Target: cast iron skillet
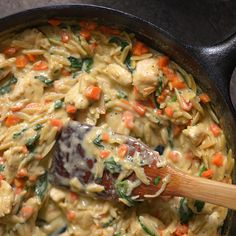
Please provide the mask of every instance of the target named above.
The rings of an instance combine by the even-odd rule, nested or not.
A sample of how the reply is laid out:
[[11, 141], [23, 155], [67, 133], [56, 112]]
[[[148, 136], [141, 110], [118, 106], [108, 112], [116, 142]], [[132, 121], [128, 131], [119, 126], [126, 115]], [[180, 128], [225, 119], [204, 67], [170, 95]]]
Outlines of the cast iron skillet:
[[[29, 10], [0, 19], [0, 34], [4, 34], [7, 32], [15, 32], [31, 26], [36, 26], [46, 22], [47, 19], [55, 17], [64, 18], [97, 18], [101, 23], [119, 26], [127, 30], [135, 33], [137, 37], [151, 47], [161, 51], [170, 57], [195, 77], [197, 83], [203, 90], [209, 93], [212, 99], [213, 108], [218, 116], [226, 134], [227, 140], [229, 144], [233, 149], [234, 157], [236, 152], [236, 113], [230, 100], [229, 85], [231, 76], [236, 63], [236, 34], [219, 44], [209, 47], [193, 47], [179, 42], [166, 32], [154, 25], [141, 19], [129, 14], [111, 9], [92, 5], [59, 5]], [[231, 224], [236, 217], [236, 213], [230, 211], [222, 229], [222, 235], [236, 235], [236, 227]], [[235, 177], [233, 181], [235, 184]]]

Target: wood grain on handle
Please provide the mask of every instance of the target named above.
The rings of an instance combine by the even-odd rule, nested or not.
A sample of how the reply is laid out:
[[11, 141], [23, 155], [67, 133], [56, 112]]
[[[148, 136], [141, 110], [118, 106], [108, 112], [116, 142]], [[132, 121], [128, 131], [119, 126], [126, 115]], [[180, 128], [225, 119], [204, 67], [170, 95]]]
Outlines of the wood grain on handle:
[[236, 210], [236, 186], [234, 185], [224, 183], [207, 179], [206, 178], [191, 176], [171, 167], [167, 167], [167, 172], [171, 174], [171, 179], [169, 184], [167, 188], [166, 194], [170, 193], [170, 195], [187, 197], [207, 202], [225, 207]]

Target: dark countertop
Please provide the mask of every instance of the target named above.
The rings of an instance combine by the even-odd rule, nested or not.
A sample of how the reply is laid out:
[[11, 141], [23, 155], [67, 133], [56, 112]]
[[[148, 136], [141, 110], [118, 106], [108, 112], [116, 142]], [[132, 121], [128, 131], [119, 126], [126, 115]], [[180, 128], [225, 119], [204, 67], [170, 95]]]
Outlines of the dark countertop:
[[[192, 45], [204, 45], [202, 46], [212, 45], [222, 41], [231, 35], [236, 32], [236, 0], [157, 0], [0, 0], [0, 18], [23, 10], [47, 5], [64, 4], [71, 4], [86, 3], [105, 6], [125, 11], [143, 18], [155, 24], [183, 42]], [[231, 80], [231, 97], [236, 109], [236, 70], [235, 70]]]

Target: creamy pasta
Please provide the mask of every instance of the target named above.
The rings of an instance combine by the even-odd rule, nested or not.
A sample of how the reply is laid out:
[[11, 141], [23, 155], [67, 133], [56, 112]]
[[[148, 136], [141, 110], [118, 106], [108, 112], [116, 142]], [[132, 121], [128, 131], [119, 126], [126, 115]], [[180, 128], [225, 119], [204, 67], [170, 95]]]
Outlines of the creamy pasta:
[[[76, 120], [82, 123], [108, 128], [114, 132], [139, 138], [146, 144], [157, 151], [162, 158], [188, 174], [230, 183], [233, 164], [232, 151], [227, 145], [224, 133], [211, 107], [209, 96], [196, 86], [193, 77], [166, 56], [150, 48], [136, 39], [134, 35], [113, 27], [102, 26], [92, 21], [83, 21], [63, 22], [53, 19], [48, 21], [49, 24], [36, 28], [28, 29], [7, 38], [2, 39], [0, 45], [0, 164], [0, 236], [25, 236], [29, 235], [42, 236], [55, 235], [70, 236], [74, 235], [83, 236], [143, 236], [147, 235], [154, 236], [216, 236], [227, 215], [227, 209], [207, 203], [191, 199], [161, 196], [138, 203], [134, 206], [128, 206], [126, 196], [122, 195], [119, 203], [100, 200], [81, 195], [77, 191], [81, 186], [77, 179], [71, 179], [71, 190], [57, 187], [49, 182], [48, 175], [52, 160], [55, 143], [62, 127], [67, 125], [70, 120]], [[112, 168], [105, 164], [110, 161], [115, 169], [119, 161], [119, 154], [112, 159], [105, 153], [100, 161], [103, 168]], [[103, 143], [110, 139], [111, 133], [105, 133], [103, 139], [96, 140]], [[158, 184], [162, 180], [157, 176], [154, 184]]]

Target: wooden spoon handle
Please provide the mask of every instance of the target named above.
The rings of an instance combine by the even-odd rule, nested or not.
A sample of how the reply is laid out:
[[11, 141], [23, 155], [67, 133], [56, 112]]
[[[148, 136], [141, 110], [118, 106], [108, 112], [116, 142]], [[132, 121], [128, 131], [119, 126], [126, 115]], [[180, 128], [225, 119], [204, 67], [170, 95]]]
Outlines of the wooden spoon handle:
[[188, 175], [180, 171], [173, 168], [168, 167], [168, 171], [171, 175], [171, 179], [169, 184], [167, 187], [166, 195], [169, 192], [170, 195], [186, 197], [207, 202], [225, 207], [236, 210], [236, 186], [203, 178]]

